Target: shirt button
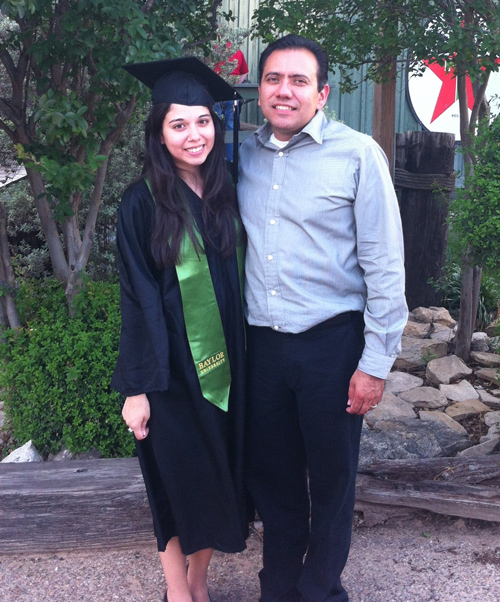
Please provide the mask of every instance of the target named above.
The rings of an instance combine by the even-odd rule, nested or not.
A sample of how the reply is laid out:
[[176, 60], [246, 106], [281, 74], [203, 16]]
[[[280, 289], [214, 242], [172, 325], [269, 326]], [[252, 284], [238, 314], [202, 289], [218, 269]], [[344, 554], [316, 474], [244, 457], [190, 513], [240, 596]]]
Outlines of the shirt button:
[[273, 187], [274, 190], [277, 190], [278, 189], [278, 185], [276, 183]]
[[276, 330], [280, 330], [280, 327], [277, 325], [276, 325], [272, 327], [274, 328], [272, 329]]
[[279, 158], [280, 157], [282, 157], [284, 153], [281, 151], [278, 153]]
[[272, 296], [275, 296], [277, 294], [276, 290], [272, 290], [271, 293]]
[[269, 223], [272, 225], [275, 225], [276, 224], [276, 220], [275, 219], [271, 219]]
[[273, 260], [273, 255], [268, 255], [267, 258], [270, 262], [271, 261]]

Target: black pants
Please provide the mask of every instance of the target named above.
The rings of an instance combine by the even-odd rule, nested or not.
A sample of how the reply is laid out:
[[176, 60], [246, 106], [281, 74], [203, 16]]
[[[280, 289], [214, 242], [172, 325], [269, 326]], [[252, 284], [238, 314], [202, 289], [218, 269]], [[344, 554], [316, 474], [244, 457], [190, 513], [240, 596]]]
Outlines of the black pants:
[[264, 526], [263, 568], [260, 575], [262, 602], [343, 602], [349, 600], [340, 578], [349, 553], [362, 417], [346, 413], [350, 379], [356, 368], [364, 346], [362, 313], [350, 312], [300, 334], [279, 333], [269, 328], [248, 327], [249, 396], [247, 481]]

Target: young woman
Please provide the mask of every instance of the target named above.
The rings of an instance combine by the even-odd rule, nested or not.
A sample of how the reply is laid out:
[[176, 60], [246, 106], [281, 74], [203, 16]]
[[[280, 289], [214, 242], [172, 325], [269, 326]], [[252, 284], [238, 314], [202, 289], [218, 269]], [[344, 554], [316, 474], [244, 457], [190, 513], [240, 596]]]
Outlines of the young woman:
[[126, 189], [120, 206], [117, 233], [121, 290], [122, 328], [118, 361], [111, 385], [127, 397], [121, 414], [133, 433], [151, 507], [156, 538], [167, 585], [166, 602], [208, 602], [207, 571], [213, 549], [232, 553], [244, 550], [247, 531], [242, 474], [244, 331], [239, 273], [242, 233], [234, 189], [226, 168], [222, 127], [211, 108], [213, 102], [233, 98], [233, 89], [196, 58], [185, 58], [124, 67], [152, 89], [153, 105], [146, 124], [146, 152], [142, 177]]

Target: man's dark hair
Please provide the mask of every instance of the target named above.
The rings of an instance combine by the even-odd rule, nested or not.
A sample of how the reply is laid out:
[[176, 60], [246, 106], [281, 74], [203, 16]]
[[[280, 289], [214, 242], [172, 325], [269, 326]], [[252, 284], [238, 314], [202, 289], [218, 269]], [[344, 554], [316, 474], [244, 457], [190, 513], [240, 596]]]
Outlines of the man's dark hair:
[[310, 51], [316, 58], [318, 67], [317, 71], [318, 91], [319, 93], [328, 82], [328, 60], [325, 52], [321, 46], [316, 42], [310, 39], [298, 35], [290, 34], [276, 40], [265, 49], [261, 55], [259, 62], [259, 83], [260, 83], [268, 57], [275, 51], [280, 50], [299, 50], [304, 49]]

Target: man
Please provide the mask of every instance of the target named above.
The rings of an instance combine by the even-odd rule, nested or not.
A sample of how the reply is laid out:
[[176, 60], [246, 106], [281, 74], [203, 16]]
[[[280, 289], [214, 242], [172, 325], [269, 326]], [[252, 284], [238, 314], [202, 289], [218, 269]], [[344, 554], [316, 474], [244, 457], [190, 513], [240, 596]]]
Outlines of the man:
[[398, 206], [384, 153], [372, 139], [338, 122], [327, 121], [322, 111], [328, 96], [328, 63], [324, 52], [317, 43], [297, 36], [287, 36], [271, 44], [260, 57], [259, 103], [267, 123], [242, 145], [238, 193], [243, 221], [248, 235], [245, 294], [248, 322], [249, 413], [248, 418], [248, 484], [264, 526], [263, 569], [260, 574], [262, 602], [339, 602], [349, 600], [340, 579], [349, 551], [362, 416], [380, 402], [385, 379], [400, 350], [400, 339], [407, 317], [404, 289], [402, 234]]

